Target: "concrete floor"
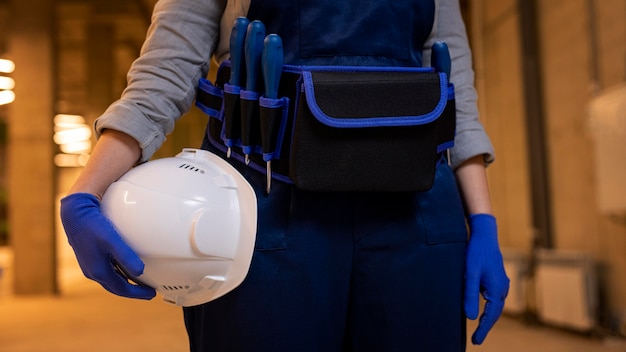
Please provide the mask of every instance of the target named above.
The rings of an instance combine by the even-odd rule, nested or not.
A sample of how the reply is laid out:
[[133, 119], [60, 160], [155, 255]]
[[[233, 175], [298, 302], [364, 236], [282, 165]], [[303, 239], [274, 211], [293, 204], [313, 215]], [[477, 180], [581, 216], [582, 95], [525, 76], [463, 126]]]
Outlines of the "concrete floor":
[[[0, 352], [107, 352], [144, 351], [165, 352], [188, 351], [188, 344], [183, 324], [181, 309], [164, 303], [158, 298], [148, 302], [121, 298], [108, 293], [92, 282], [79, 275], [65, 278], [63, 294], [57, 297], [18, 297], [11, 294], [6, 284], [10, 281], [10, 271], [5, 270], [0, 278]], [[626, 352], [626, 340], [593, 338], [544, 326], [528, 326], [517, 319], [502, 317], [482, 346], [468, 345], [468, 352]], [[476, 324], [472, 321], [468, 325], [469, 336]]]
[[[166, 304], [157, 299], [147, 302], [119, 298], [104, 292], [94, 283], [83, 281], [61, 297], [15, 297], [7, 294], [0, 297], [0, 352], [42, 352], [56, 351], [60, 352], [139, 351], [186, 351], [188, 347], [180, 309]], [[526, 326], [518, 320], [504, 317], [498, 323], [483, 346], [469, 346], [467, 351], [482, 352], [528, 352], [607, 352], [626, 351], [626, 343], [620, 340], [594, 339], [551, 328]], [[469, 329], [475, 325], [470, 323]]]
[[188, 345], [182, 321], [182, 312], [180, 308], [168, 305], [157, 299], [148, 302], [121, 298], [107, 293], [96, 284], [85, 281], [59, 297], [24, 297], [6, 296], [0, 297], [0, 352], [56, 352], [153, 351], [188, 351]]

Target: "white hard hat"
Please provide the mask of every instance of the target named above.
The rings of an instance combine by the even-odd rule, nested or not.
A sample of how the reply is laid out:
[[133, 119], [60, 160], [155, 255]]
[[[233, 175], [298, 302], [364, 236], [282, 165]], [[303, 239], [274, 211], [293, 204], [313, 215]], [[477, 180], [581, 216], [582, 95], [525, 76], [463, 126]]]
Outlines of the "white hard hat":
[[182, 306], [198, 305], [215, 299], [231, 291], [243, 281], [248, 271], [255, 242], [257, 218], [257, 205], [255, 193], [247, 181], [226, 161], [207, 151], [195, 149], [185, 149], [175, 157], [152, 160], [133, 168], [110, 186], [104, 194], [101, 204], [102, 213], [109, 218], [127, 244], [138, 254], [145, 264], [144, 274], [131, 280], [153, 287], [168, 302]]

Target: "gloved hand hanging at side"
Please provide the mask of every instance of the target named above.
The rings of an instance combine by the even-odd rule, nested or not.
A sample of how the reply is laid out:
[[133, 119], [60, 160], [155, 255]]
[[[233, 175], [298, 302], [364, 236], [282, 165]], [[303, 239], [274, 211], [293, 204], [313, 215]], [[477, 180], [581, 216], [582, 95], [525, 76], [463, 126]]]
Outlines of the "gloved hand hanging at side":
[[80, 266], [85, 276], [99, 283], [107, 290], [120, 296], [142, 299], [152, 299], [156, 294], [155, 290], [149, 287], [131, 284], [115, 265], [119, 264], [131, 276], [136, 277], [142, 274], [144, 269], [144, 264], [137, 254], [125, 243], [109, 221], [100, 211], [100, 202], [95, 196], [87, 193], [76, 193], [61, 199], [61, 219], [67, 235], [69, 242], [73, 249]]
[[465, 300], [464, 304], [466, 316], [473, 320], [478, 317], [480, 304], [479, 293], [483, 296], [486, 301], [483, 313], [480, 318], [478, 327], [472, 337], [472, 343], [481, 344], [502, 313], [509, 288], [509, 280], [505, 273], [502, 255], [499, 248], [497, 236], [497, 226], [495, 217], [488, 214], [473, 214], [468, 217], [468, 222], [470, 229], [470, 237], [466, 253], [466, 275]]

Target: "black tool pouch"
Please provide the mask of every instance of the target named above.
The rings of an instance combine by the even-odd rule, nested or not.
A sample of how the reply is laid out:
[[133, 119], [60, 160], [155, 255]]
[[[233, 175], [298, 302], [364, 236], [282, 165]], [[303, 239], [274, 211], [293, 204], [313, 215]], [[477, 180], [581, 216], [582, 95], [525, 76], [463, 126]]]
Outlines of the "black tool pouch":
[[[251, 166], [265, 173], [264, 161], [272, 160], [273, 176], [280, 180], [294, 183], [298, 188], [313, 191], [369, 191], [373, 192], [420, 191], [428, 190], [432, 185], [436, 167], [444, 151], [453, 145], [455, 125], [454, 87], [447, 82], [446, 74], [434, 72], [431, 68], [350, 67], [300, 67], [286, 66], [281, 80], [280, 99], [268, 101], [261, 98], [260, 109], [260, 128], [272, 128], [270, 145], [258, 149], [257, 161], [253, 156]], [[225, 143], [223, 114], [218, 114], [209, 121], [209, 136], [216, 146], [224, 148]], [[197, 104], [205, 112], [223, 110], [223, 106], [210, 108]], [[217, 88], [221, 85], [218, 73]], [[224, 71], [222, 80], [228, 76]]]

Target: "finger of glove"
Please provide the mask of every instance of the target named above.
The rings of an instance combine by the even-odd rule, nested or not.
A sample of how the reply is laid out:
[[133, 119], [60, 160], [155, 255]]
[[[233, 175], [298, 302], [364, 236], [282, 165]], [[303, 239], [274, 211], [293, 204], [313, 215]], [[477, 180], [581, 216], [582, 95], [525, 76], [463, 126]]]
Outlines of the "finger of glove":
[[81, 269], [86, 277], [97, 282], [108, 291], [121, 296], [132, 298], [149, 299], [154, 297], [156, 293], [151, 287], [139, 286], [129, 283], [126, 277], [117, 271], [113, 265], [111, 257], [96, 250], [85, 250], [84, 245], [79, 255], [77, 252], [77, 258], [80, 265]]
[[107, 222], [102, 222], [98, 227], [87, 229], [93, 236], [88, 236], [84, 233], [76, 235], [71, 242], [77, 257], [87, 276], [98, 281], [111, 277], [112, 274], [117, 274], [112, 266], [112, 260], [118, 262], [130, 276], [136, 277], [142, 274], [144, 269], [144, 263], [134, 251], [127, 245], [123, 242], [121, 238]]
[[477, 318], [479, 313], [480, 293], [480, 283], [479, 276], [471, 271], [469, 269], [466, 273], [466, 277], [464, 297], [464, 308], [467, 318], [473, 320]]
[[108, 227], [102, 229], [109, 231], [106, 235], [109, 240], [103, 245], [107, 250], [107, 251], [118, 264], [118, 265], [122, 267], [125, 273], [132, 277], [137, 277], [143, 274], [144, 268], [145, 266], [143, 261], [133, 249], [124, 242], [120, 236], [110, 224]]
[[132, 284], [123, 276], [114, 269], [113, 265], [111, 265], [111, 272], [107, 279], [98, 282], [106, 289], [106, 290], [117, 295], [130, 298], [143, 299], [147, 300], [151, 299], [156, 295], [156, 291], [152, 288], [147, 286]]
[[[125, 276], [116, 269], [113, 263], [113, 259], [111, 254], [106, 254], [98, 249], [86, 249], [85, 245], [82, 245], [82, 250], [81, 254], [76, 254], [82, 270], [85, 276], [97, 282], [107, 290], [117, 295], [132, 298], [149, 299], [155, 297], [155, 292], [153, 288], [131, 284]], [[118, 255], [125, 255], [122, 251], [118, 251]], [[144, 264], [139, 260], [142, 268]]]
[[86, 232], [91, 232], [100, 249], [111, 257], [124, 268], [125, 272], [134, 277], [141, 275], [144, 269], [144, 264], [136, 252], [131, 247], [127, 245], [112, 224], [100, 211], [99, 207], [93, 209], [89, 217], [89, 222], [85, 224], [85, 228]]
[[149, 299], [153, 298], [156, 293], [154, 289], [150, 287], [137, 285], [133, 283], [129, 282], [128, 278], [115, 267], [111, 258], [103, 256], [102, 260], [96, 265], [92, 265], [85, 269], [81, 264], [85, 276], [97, 282], [108, 291], [117, 295], [130, 298]]
[[489, 332], [493, 327], [499, 318], [503, 310], [504, 306], [504, 299], [491, 300], [486, 297], [486, 301], [484, 311], [480, 319], [479, 324], [477, 328], [472, 336], [472, 344], [479, 345], [483, 343], [486, 337]]
[[98, 198], [90, 194], [73, 194], [61, 200], [61, 217], [70, 243], [75, 253], [82, 270], [86, 277], [98, 282], [106, 289], [111, 292], [125, 297], [150, 299], [156, 295], [154, 289], [129, 283], [125, 276], [119, 273], [114, 266], [113, 261], [119, 263], [130, 276], [137, 277], [143, 273], [144, 265], [139, 257], [122, 239], [113, 226], [100, 211]]
[[61, 200], [61, 216], [69, 241], [78, 257], [84, 257], [85, 264], [98, 266], [104, 263], [102, 256], [109, 252], [131, 276], [139, 276], [143, 272], [144, 264], [137, 254], [126, 244], [110, 222], [100, 211], [98, 198], [90, 194], [73, 194]]
[[156, 292], [153, 288], [145, 286], [126, 284], [125, 286], [119, 287], [110, 288], [106, 286], [101, 285], [110, 292], [122, 297], [130, 298], [146, 300], [150, 300], [156, 296]]

